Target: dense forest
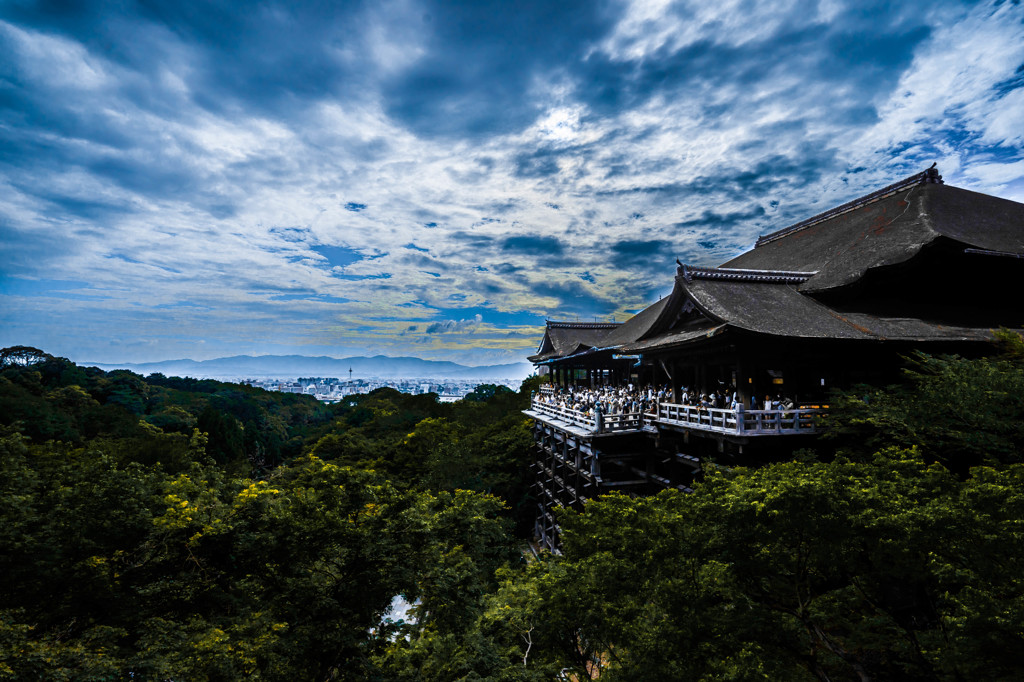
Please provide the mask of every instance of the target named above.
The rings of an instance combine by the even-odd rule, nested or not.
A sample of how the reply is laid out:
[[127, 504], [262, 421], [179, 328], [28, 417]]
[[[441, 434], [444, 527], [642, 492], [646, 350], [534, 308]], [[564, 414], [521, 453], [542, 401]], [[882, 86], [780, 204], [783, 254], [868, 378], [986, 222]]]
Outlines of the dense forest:
[[[585, 513], [563, 512], [563, 554], [536, 556], [527, 549], [534, 505], [528, 494], [531, 430], [521, 413], [538, 379], [527, 380], [519, 392], [486, 385], [454, 405], [384, 389], [326, 407], [308, 396], [272, 393], [236, 384], [87, 369], [32, 349], [5, 349], [0, 357], [0, 680], [550, 680], [1016, 680], [1024, 676], [1024, 340], [1003, 332], [997, 355], [984, 359], [913, 356], [900, 385], [835, 393], [819, 449], [798, 452], [792, 461], [750, 469], [710, 466], [691, 494], [670, 490], [646, 499], [613, 494], [590, 502]], [[397, 595], [413, 606], [403, 621], [389, 610]]]

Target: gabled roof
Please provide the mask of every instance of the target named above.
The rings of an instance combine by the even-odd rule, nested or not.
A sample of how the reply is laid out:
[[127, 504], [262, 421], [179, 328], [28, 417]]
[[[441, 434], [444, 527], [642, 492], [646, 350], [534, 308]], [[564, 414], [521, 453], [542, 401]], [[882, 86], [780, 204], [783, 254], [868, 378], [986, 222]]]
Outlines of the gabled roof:
[[598, 345], [612, 332], [620, 327], [622, 323], [572, 322], [564, 322], [547, 320], [545, 334], [536, 354], [528, 357], [529, 361], [536, 363], [556, 358], [568, 356]]
[[815, 338], [925, 341], [942, 339], [955, 340], [985, 340], [991, 338], [990, 330], [940, 325], [913, 318], [887, 318], [861, 313], [845, 313], [837, 311], [800, 292], [794, 284], [760, 282], [696, 280], [686, 284], [687, 291], [699, 308], [711, 318], [732, 327], [761, 334], [801, 338]]
[[725, 330], [727, 325], [715, 323], [709, 320], [693, 328], [672, 331], [654, 336], [634, 343], [626, 344], [621, 350], [625, 353], [642, 353], [654, 350], [666, 350], [673, 347], [685, 345], [700, 340], [713, 337]]
[[532, 362], [537, 363], [580, 354], [590, 350], [613, 350], [627, 343], [634, 342], [664, 326], [668, 313], [678, 306], [674, 306], [672, 295], [659, 300], [638, 313], [624, 323], [573, 323], [548, 321], [545, 336], [541, 343], [537, 354], [527, 357]]
[[652, 331], [662, 318], [669, 307], [671, 296], [661, 299], [633, 316], [607, 337], [602, 343], [602, 347], [612, 348], [641, 339]]
[[837, 288], [857, 281], [870, 269], [903, 262], [913, 257], [925, 246], [941, 238], [956, 241], [965, 247], [1012, 254], [1024, 254], [1024, 204], [945, 185], [933, 168], [895, 184], [759, 239], [755, 248], [723, 264], [723, 268], [756, 270], [811, 271], [816, 273], [800, 286], [801, 291], [814, 292]]
[[832, 314], [831, 309], [800, 293], [795, 285], [785, 283], [753, 282], [701, 279], [684, 284], [689, 295], [700, 310], [712, 319], [731, 326], [765, 334], [805, 337], [862, 338], [866, 334]]
[[623, 346], [621, 351], [631, 353], [663, 350], [709, 338], [730, 329], [762, 335], [792, 338], [820, 338], [853, 340], [930, 341], [989, 341], [992, 337], [991, 330], [937, 324], [914, 318], [889, 318], [860, 313], [842, 313], [800, 292], [798, 288], [802, 277], [794, 277], [795, 281], [781, 281], [768, 277], [758, 280], [727, 271], [715, 273], [708, 269], [701, 273], [685, 268], [686, 275], [677, 276], [676, 288], [703, 316], [677, 329], [672, 329]]

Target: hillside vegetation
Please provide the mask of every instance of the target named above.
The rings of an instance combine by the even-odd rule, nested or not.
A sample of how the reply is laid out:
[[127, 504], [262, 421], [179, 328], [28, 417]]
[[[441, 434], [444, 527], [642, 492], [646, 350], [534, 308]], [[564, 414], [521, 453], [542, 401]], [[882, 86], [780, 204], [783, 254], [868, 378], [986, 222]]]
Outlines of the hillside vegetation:
[[[562, 513], [564, 555], [535, 558], [523, 549], [533, 509], [526, 485], [531, 443], [528, 422], [522, 415], [532, 384], [517, 393], [487, 385], [455, 405], [383, 389], [327, 408], [306, 396], [271, 393], [232, 384], [88, 369], [42, 354], [4, 365], [0, 379], [0, 680], [552, 680], [559, 676], [616, 680], [1015, 680], [1024, 675], [1024, 343], [1006, 334], [1002, 359], [913, 358], [904, 385], [837, 393], [821, 450], [757, 469], [712, 469], [691, 495], [670, 490], [648, 499], [614, 495], [590, 502], [585, 513]], [[390, 619], [387, 611], [397, 594], [413, 605], [408, 623]]]

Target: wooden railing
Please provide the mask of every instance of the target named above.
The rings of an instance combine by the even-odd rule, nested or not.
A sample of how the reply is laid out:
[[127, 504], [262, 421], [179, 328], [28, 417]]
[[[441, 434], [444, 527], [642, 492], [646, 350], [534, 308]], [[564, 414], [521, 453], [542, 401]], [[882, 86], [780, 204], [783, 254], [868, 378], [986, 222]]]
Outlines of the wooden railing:
[[726, 409], [704, 408], [667, 403], [660, 403], [658, 411], [658, 421], [676, 425], [690, 426], [704, 430], [741, 435], [815, 433], [814, 416], [821, 411], [815, 409], [765, 410], [735, 411]]
[[644, 422], [642, 412], [634, 412], [636, 413], [602, 414], [603, 427], [600, 432], [612, 432], [634, 430], [642, 429]]
[[644, 423], [643, 414], [639, 412], [631, 413], [601, 414], [600, 419], [600, 428], [598, 428], [598, 417], [581, 411], [535, 400], [531, 409], [545, 415], [591, 431], [603, 433], [610, 433], [641, 429]]
[[594, 418], [589, 416], [584, 412], [565, 407], [550, 404], [534, 400], [531, 407], [535, 411], [545, 415], [592, 431], [596, 431], [596, 424]]
[[815, 432], [814, 416], [822, 411], [818, 409], [797, 408], [786, 410], [757, 410], [739, 411], [665, 403], [657, 405], [657, 412], [641, 413], [601, 414], [599, 429], [597, 417], [584, 412], [534, 399], [531, 409], [547, 416], [593, 432], [610, 433], [642, 429], [647, 424], [659, 423], [733, 435], [774, 435], [809, 434]]

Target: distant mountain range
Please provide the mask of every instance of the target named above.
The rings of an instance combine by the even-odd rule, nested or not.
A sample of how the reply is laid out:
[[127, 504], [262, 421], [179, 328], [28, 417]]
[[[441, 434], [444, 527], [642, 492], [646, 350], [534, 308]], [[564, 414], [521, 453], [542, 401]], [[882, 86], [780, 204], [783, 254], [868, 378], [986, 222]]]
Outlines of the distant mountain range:
[[127, 369], [142, 375], [161, 373], [168, 376], [221, 379], [323, 377], [334, 377], [347, 381], [351, 367], [353, 380], [372, 377], [395, 378], [483, 379], [521, 379], [533, 373], [533, 366], [527, 362], [473, 367], [446, 361], [433, 361], [410, 357], [389, 357], [385, 356], [340, 358], [287, 355], [247, 356], [243, 355], [200, 361], [186, 359], [144, 363], [79, 363], [86, 366], [95, 366], [108, 371], [114, 369]]

